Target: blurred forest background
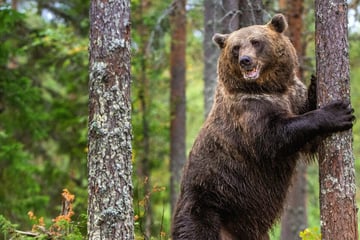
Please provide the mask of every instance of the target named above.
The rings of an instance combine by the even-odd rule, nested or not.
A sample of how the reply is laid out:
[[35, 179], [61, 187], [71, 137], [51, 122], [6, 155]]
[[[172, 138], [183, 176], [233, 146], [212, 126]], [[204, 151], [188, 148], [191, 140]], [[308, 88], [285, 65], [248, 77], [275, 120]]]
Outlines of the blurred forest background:
[[[75, 195], [73, 220], [82, 234], [86, 235], [87, 185], [87, 131], [88, 109], [88, 56], [89, 0], [0, 0], [0, 208], [0, 215], [18, 225], [17, 229], [30, 230], [34, 223], [28, 216], [29, 210], [39, 217], [44, 217], [45, 224], [50, 224], [61, 210], [61, 191], [66, 188]], [[172, 0], [153, 1], [143, 0], [131, 0], [132, 34], [132, 98], [134, 207], [136, 236], [140, 239], [150, 237], [167, 239], [170, 227], [170, 85], [169, 61], [171, 39], [169, 17]], [[204, 103], [204, 54], [203, 50], [204, 30], [204, 1], [187, 0], [186, 87], [186, 151], [188, 152], [205, 116]], [[352, 0], [349, 4], [349, 28], [351, 75], [351, 97], [356, 116], [360, 120], [360, 46], [359, 1]], [[304, 28], [301, 34], [305, 53], [301, 62], [306, 79], [315, 71], [314, 34], [314, 1], [304, 0]], [[317, 163], [312, 163], [307, 170], [307, 218], [309, 227], [319, 227], [318, 178]], [[353, 130], [357, 180], [360, 172], [360, 126], [357, 122]], [[281, 10], [279, 1], [263, 1], [265, 21]], [[279, 239], [280, 230], [278, 226], [273, 229], [272, 239]], [[360, 202], [359, 190], [356, 201]]]

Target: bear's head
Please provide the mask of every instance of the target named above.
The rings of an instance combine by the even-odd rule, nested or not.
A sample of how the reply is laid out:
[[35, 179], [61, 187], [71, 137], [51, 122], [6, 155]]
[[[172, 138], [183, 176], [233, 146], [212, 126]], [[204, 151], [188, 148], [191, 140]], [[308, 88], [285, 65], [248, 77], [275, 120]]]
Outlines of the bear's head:
[[281, 14], [277, 14], [272, 18], [270, 22], [264, 25], [255, 25], [243, 28], [228, 34], [215, 34], [213, 40], [219, 47], [221, 51], [218, 63], [218, 67], [219, 81], [223, 83], [226, 89], [231, 92], [247, 91], [256, 92], [284, 92], [289, 85], [289, 81], [293, 81], [296, 68], [298, 63], [295, 49], [288, 38], [284, 33], [288, 25], [285, 17]]

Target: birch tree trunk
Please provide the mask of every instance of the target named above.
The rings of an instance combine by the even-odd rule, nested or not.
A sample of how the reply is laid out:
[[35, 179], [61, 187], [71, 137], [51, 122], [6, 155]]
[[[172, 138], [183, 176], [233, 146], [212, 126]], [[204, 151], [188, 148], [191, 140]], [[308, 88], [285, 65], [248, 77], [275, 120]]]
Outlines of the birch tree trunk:
[[171, 207], [171, 211], [172, 213], [176, 203], [179, 190], [182, 169], [186, 159], [186, 149], [185, 145], [186, 127], [186, 96], [185, 94], [186, 78], [186, 0], [174, 0], [173, 5], [173, 9], [170, 16], [171, 32], [170, 70], [171, 78], [170, 86], [171, 90], [170, 95], [170, 151], [170, 170], [171, 174], [170, 185]]
[[[357, 217], [357, 212], [355, 202], [356, 187], [355, 182], [354, 157], [352, 151], [352, 131], [347, 131], [334, 134], [324, 140], [319, 150], [320, 203], [322, 239], [327, 240], [358, 240]], [[315, 0], [316, 20], [316, 51], [318, 87], [318, 102], [320, 106], [337, 99], [350, 100], [349, 54], [347, 24], [347, 12], [348, 8], [346, 0], [335, 0], [331, 1], [323, 0]]]
[[88, 239], [92, 240], [99, 239], [134, 239], [132, 197], [132, 167], [131, 163], [132, 153], [131, 141], [132, 137], [130, 93], [130, 1], [125, 0], [111, 1], [92, 0], [90, 8], [90, 45], [89, 50], [90, 58], [89, 105], [88, 150], [88, 179], [89, 183], [88, 190], [89, 195], [88, 202]]

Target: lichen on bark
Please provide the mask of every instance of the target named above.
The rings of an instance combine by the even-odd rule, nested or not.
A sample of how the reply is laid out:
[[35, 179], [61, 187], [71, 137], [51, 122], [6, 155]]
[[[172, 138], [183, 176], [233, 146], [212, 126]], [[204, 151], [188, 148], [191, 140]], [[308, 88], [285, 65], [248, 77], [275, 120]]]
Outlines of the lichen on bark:
[[[354, 163], [354, 157], [352, 151], [352, 131], [349, 130], [344, 132], [336, 133], [324, 140], [319, 149], [320, 185], [320, 207], [321, 217], [322, 239], [327, 240], [339, 239], [348, 240], [358, 240], [357, 217], [357, 209], [355, 199], [356, 193]], [[337, 100], [350, 101], [350, 85], [348, 40], [347, 35], [347, 4], [346, 0], [333, 0], [329, 1], [321, 0], [315, 0], [316, 12], [316, 57], [317, 61], [318, 97], [319, 107], [333, 101]]]
[[131, 180], [132, 170], [132, 149], [131, 144], [132, 136], [130, 90], [130, 27], [129, 23], [130, 5], [129, 1], [108, 1], [92, 0], [90, 10], [91, 24], [90, 29], [89, 104], [88, 149], [88, 175], [89, 185], [88, 190], [89, 194], [88, 209], [88, 239], [134, 239], [132, 199], [132, 184]]

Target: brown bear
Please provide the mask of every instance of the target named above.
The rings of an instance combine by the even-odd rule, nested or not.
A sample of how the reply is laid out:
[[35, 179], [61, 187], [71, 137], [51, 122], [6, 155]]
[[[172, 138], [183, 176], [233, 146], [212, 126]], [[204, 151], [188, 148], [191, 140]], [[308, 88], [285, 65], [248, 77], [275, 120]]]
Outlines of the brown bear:
[[284, 33], [288, 23], [283, 15], [279, 14], [274, 16], [268, 24], [245, 27], [229, 34], [216, 34], [213, 39], [221, 50], [218, 62], [218, 84], [212, 109], [195, 141], [183, 173], [180, 193], [173, 218], [172, 240], [216, 240], [220, 239], [247, 240], [260, 240], [269, 239], [268, 232], [276, 220], [280, 217], [286, 195], [299, 155], [303, 153], [312, 139], [351, 128], [354, 120], [353, 111], [348, 103], [337, 101], [316, 110], [316, 87], [314, 78], [309, 92], [296, 76], [297, 58], [294, 47]]

